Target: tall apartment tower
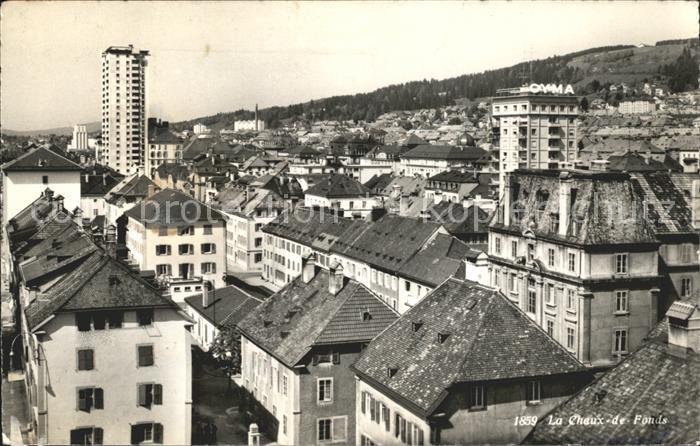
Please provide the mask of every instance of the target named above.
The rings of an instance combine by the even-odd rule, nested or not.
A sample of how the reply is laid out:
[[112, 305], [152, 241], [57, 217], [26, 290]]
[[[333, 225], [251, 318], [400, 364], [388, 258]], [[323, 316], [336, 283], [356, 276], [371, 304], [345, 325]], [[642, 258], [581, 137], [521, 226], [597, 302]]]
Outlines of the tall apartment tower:
[[130, 45], [126, 47], [109, 47], [102, 54], [102, 143], [99, 149], [98, 162], [108, 166], [123, 174], [136, 173], [144, 164], [147, 137], [146, 94], [145, 75], [148, 55], [148, 50], [139, 50]]
[[70, 150], [84, 150], [88, 149], [88, 138], [87, 127], [84, 125], [74, 125], [72, 141], [68, 148]]
[[498, 90], [496, 96], [492, 98], [492, 115], [496, 120], [500, 128], [499, 142], [500, 146], [499, 175], [500, 197], [503, 193], [506, 173], [520, 168], [539, 169], [550, 169], [572, 167], [577, 155], [577, 128], [576, 119], [579, 113], [579, 101], [570, 86], [533, 84], [519, 88]]

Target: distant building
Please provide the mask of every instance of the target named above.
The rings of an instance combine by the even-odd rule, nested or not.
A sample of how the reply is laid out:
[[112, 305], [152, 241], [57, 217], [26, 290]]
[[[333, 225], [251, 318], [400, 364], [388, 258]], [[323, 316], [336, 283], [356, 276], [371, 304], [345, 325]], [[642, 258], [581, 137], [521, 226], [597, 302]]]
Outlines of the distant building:
[[92, 219], [99, 215], [107, 216], [107, 207], [105, 197], [124, 177], [115, 171], [97, 165], [92, 168], [85, 171], [81, 174], [81, 187], [80, 208], [85, 218]]
[[200, 123], [198, 123], [193, 126], [193, 133], [196, 135], [203, 135], [208, 134], [212, 131], [205, 125]]
[[147, 137], [146, 68], [149, 51], [139, 50], [130, 45], [126, 47], [109, 47], [102, 54], [102, 144], [96, 161], [126, 175], [134, 173], [144, 166]]
[[351, 177], [344, 175], [332, 174], [326, 179], [316, 184], [305, 191], [305, 206], [310, 207], [320, 207], [339, 211], [342, 210], [345, 216], [355, 218], [363, 218], [368, 216], [379, 204], [364, 185]]
[[520, 92], [513, 92], [492, 98], [492, 116], [498, 120], [500, 129], [500, 160], [499, 179], [500, 191], [499, 196], [503, 196], [503, 186], [506, 173], [521, 168], [549, 169], [562, 167], [561, 163], [573, 163], [577, 152], [576, 143], [578, 136], [576, 119], [579, 113], [578, 98], [572, 95]]
[[656, 104], [653, 100], [647, 99], [635, 99], [633, 100], [626, 100], [620, 102], [618, 108], [618, 112], [622, 114], [650, 114], [656, 111]]
[[68, 150], [76, 150], [74, 151], [83, 150], [87, 150], [89, 149], [87, 129], [86, 125], [75, 125], [73, 130], [72, 143], [68, 146]]
[[471, 145], [464, 146], [434, 145], [429, 144], [419, 145], [401, 155], [400, 154], [402, 174], [408, 176], [419, 175], [428, 178], [445, 171], [464, 169], [471, 170], [477, 167], [477, 161], [483, 157], [486, 153], [484, 150], [473, 145], [473, 139], [470, 139]]
[[225, 218], [221, 213], [178, 191], [170, 189], [165, 189], [142, 201], [125, 213], [128, 220], [126, 242], [130, 260], [136, 263], [141, 271], [154, 271], [157, 278], [166, 283], [172, 278], [181, 279], [199, 278], [213, 282], [215, 287], [223, 287], [226, 268], [225, 255]]
[[234, 122], [234, 132], [251, 131], [262, 131], [266, 129], [265, 122], [258, 120], [238, 120]]
[[81, 198], [81, 166], [60, 155], [44, 146], [40, 146], [29, 151], [15, 159], [2, 165], [2, 222], [3, 226], [12, 218], [31, 203], [49, 187], [58, 196], [62, 196], [64, 200], [64, 206], [68, 209], [73, 209], [80, 206]]
[[279, 444], [354, 443], [356, 411], [355, 387], [357, 382], [350, 367], [373, 338], [398, 319], [398, 314], [373, 293], [357, 281], [345, 278], [340, 264], [331, 265], [330, 270], [317, 270], [315, 254], [309, 254], [302, 262], [302, 275], [255, 308], [238, 326], [241, 332], [241, 385], [245, 390], [244, 398], [269, 416], [268, 436]]
[[356, 395], [356, 437], [353, 443], [362, 445], [485, 444], [519, 443], [532, 428], [513, 421], [523, 416], [538, 419], [563, 402], [591, 380], [591, 376], [580, 362], [537, 326], [529, 317], [497, 290], [471, 282], [450, 278], [425, 297], [373, 340], [351, 368], [357, 374]]
[[148, 123], [148, 144], [146, 152], [145, 165], [145, 172], [151, 179], [155, 178], [156, 169], [163, 163], [178, 163], [182, 161], [182, 157], [183, 141], [169, 130], [169, 123], [160, 121], [155, 118], [149, 118]]

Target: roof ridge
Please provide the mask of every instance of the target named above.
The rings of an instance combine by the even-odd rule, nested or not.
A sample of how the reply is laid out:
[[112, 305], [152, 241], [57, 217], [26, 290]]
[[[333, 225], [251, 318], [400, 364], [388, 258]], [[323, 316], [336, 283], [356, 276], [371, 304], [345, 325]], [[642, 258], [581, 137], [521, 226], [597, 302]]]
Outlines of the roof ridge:
[[[337, 315], [340, 311], [342, 307], [346, 304], [351, 297], [354, 296], [357, 291], [357, 286], [353, 291], [346, 296], [344, 301], [338, 305], [332, 315], [326, 319], [325, 324], [314, 338], [310, 345], [314, 345], [321, 336], [328, 325]], [[360, 283], [353, 280], [349, 278], [347, 286], [354, 283]], [[345, 286], [333, 297], [337, 298], [340, 293]], [[328, 276], [328, 280], [331, 281], [331, 275], [329, 271]]]

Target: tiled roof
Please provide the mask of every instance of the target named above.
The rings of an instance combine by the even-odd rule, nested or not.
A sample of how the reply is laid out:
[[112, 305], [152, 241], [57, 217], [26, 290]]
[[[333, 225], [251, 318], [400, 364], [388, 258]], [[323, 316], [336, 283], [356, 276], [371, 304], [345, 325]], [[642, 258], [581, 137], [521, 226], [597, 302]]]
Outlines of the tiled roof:
[[156, 172], [157, 176], [161, 179], [166, 180], [171, 177], [177, 181], [188, 181], [189, 179], [190, 172], [187, 166], [177, 163], [162, 163], [157, 167]]
[[427, 144], [420, 145], [401, 155], [401, 159], [420, 159], [451, 160], [474, 161], [480, 159], [486, 153], [483, 149], [476, 147], [466, 147], [446, 145], [434, 145]]
[[368, 188], [356, 180], [348, 176], [339, 174], [331, 174], [325, 179], [317, 183], [306, 191], [306, 195], [310, 195], [324, 197], [329, 199], [336, 198], [341, 198], [364, 197], [368, 196], [371, 192]]
[[217, 138], [194, 138], [182, 149], [182, 159], [188, 161], [207, 154], [211, 150], [216, 155], [234, 155], [234, 151], [230, 145], [223, 141]]
[[[519, 203], [518, 209], [522, 211], [520, 223], [512, 219], [509, 229], [522, 233], [528, 229], [536, 235], [561, 240], [580, 245], [594, 245], [632, 243], [656, 243], [651, 224], [643, 216], [643, 201], [633, 190], [628, 174], [607, 172], [544, 170], [517, 170], [513, 173], [511, 191], [517, 195], [512, 202]], [[571, 188], [577, 190], [576, 199], [572, 209], [572, 214], [579, 222], [579, 232], [573, 232], [573, 225], [569, 225], [569, 230], [566, 236], [559, 236], [556, 230], [552, 230], [552, 220], [559, 212], [560, 174], [569, 178]], [[504, 227], [497, 217], [491, 223], [492, 228]], [[502, 208], [498, 208], [497, 213], [502, 212]]]
[[[692, 181], [698, 179], [698, 175], [686, 174], [670, 174], [662, 172], [655, 172], [651, 173], [631, 173], [631, 184], [636, 194], [643, 199], [647, 207], [646, 219], [654, 229], [655, 233], [694, 232], [695, 230], [692, 225], [692, 209], [690, 203]], [[669, 206], [670, 202], [674, 205]]]
[[81, 175], [81, 196], [85, 196], [89, 195], [96, 196], [103, 196], [118, 184], [123, 178], [121, 175], [117, 176], [110, 173], [106, 173], [94, 175], [88, 172], [86, 172]]
[[121, 198], [144, 198], [148, 196], [150, 189], [159, 190], [159, 188], [151, 179], [144, 175], [134, 174], [125, 178], [118, 184], [111, 189], [108, 194], [106, 200], [111, 203], [116, 203]]
[[6, 163], [0, 167], [4, 171], [8, 172], [19, 171], [35, 171], [39, 170], [52, 171], [81, 171], [82, 167], [70, 160], [43, 146], [33, 149], [13, 160]]
[[226, 221], [221, 213], [213, 209], [201, 202], [177, 190], [167, 188], [138, 203], [138, 204], [125, 212], [126, 216], [134, 219], [139, 222], [159, 225], [182, 226], [190, 225], [195, 222]]
[[458, 170], [451, 170], [442, 172], [429, 178], [428, 177], [428, 181], [449, 182], [458, 183], [478, 183], [478, 180], [474, 172], [462, 172]]
[[426, 210], [433, 220], [442, 224], [448, 232], [458, 238], [464, 239], [474, 234], [483, 234], [488, 233], [488, 227], [490, 220], [489, 214], [478, 206], [473, 205], [466, 208], [459, 203], [455, 203], [444, 200], [434, 205]]
[[390, 184], [394, 176], [390, 173], [383, 173], [385, 174], [375, 175], [363, 184], [371, 191], [377, 193], [381, 192], [384, 188]]
[[476, 257], [481, 252], [473, 252], [466, 244], [451, 236], [439, 233], [434, 240], [430, 242], [407, 261], [401, 268], [399, 272], [401, 276], [410, 278], [432, 287], [436, 287], [450, 277], [460, 275], [464, 277], [462, 270], [464, 266], [463, 261], [469, 253]]
[[610, 154], [618, 152], [629, 151], [642, 153], [661, 154], [665, 154], [666, 151], [645, 140], [641, 139], [619, 138], [605, 138], [585, 147], [580, 151], [584, 153]]
[[[667, 344], [654, 341], [649, 341], [627, 357], [626, 359], [551, 412], [550, 416], [563, 418], [564, 423], [560, 426], [550, 424], [543, 418], [524, 441], [529, 444], [691, 444], [700, 438], [700, 363], [700, 353], [689, 349], [680, 354]], [[573, 415], [599, 417], [606, 422], [598, 425], [586, 425], [566, 423]], [[635, 422], [635, 416], [648, 417], [664, 417], [663, 424]], [[623, 425], [610, 422], [615, 417], [624, 418], [629, 421]]]
[[[255, 308], [238, 326], [246, 337], [290, 367], [296, 365], [310, 350], [312, 345], [370, 341], [388, 325], [398, 318], [398, 314], [361, 284], [353, 280], [345, 279], [344, 287], [334, 296], [328, 290], [329, 271], [321, 269], [307, 285], [299, 277]], [[372, 317], [363, 321], [362, 312], [368, 308]]]
[[159, 126], [154, 126], [151, 128], [149, 128], [148, 140], [149, 144], [167, 144], [172, 145], [181, 144], [184, 142], [167, 128], [168, 127], [164, 128]]
[[[413, 403], [428, 415], [433, 412], [454, 383], [472, 382], [533, 377], [583, 371], [585, 367], [548, 335], [522, 311], [496, 290], [473, 283], [452, 278], [430, 293], [370, 343], [353, 367], [361, 376], [367, 376], [375, 382]], [[438, 333], [449, 335], [442, 343], [438, 341]], [[392, 376], [388, 372], [388, 368], [398, 369]], [[421, 326], [414, 332], [414, 321]]]
[[202, 294], [198, 294], [191, 296], [185, 298], [185, 302], [198, 313], [217, 326], [228, 325], [236, 325], [263, 301], [252, 296], [233, 285], [211, 291], [211, 303], [206, 307], [203, 306]]
[[401, 143], [402, 146], [415, 146], [428, 144], [428, 142], [418, 136], [414, 134], [409, 134]]

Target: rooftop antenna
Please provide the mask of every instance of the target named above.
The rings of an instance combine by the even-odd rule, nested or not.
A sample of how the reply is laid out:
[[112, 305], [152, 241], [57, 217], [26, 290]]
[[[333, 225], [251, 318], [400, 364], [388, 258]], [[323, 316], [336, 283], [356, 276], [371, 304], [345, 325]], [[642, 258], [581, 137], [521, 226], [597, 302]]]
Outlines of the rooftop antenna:
[[[519, 75], [522, 85], [526, 85], [532, 81], [532, 62], [533, 52], [531, 44], [527, 50], [523, 49], [523, 58], [524, 60], [521, 72], [521, 74]], [[530, 74], [526, 73], [526, 65], [527, 63], [529, 73]]]

